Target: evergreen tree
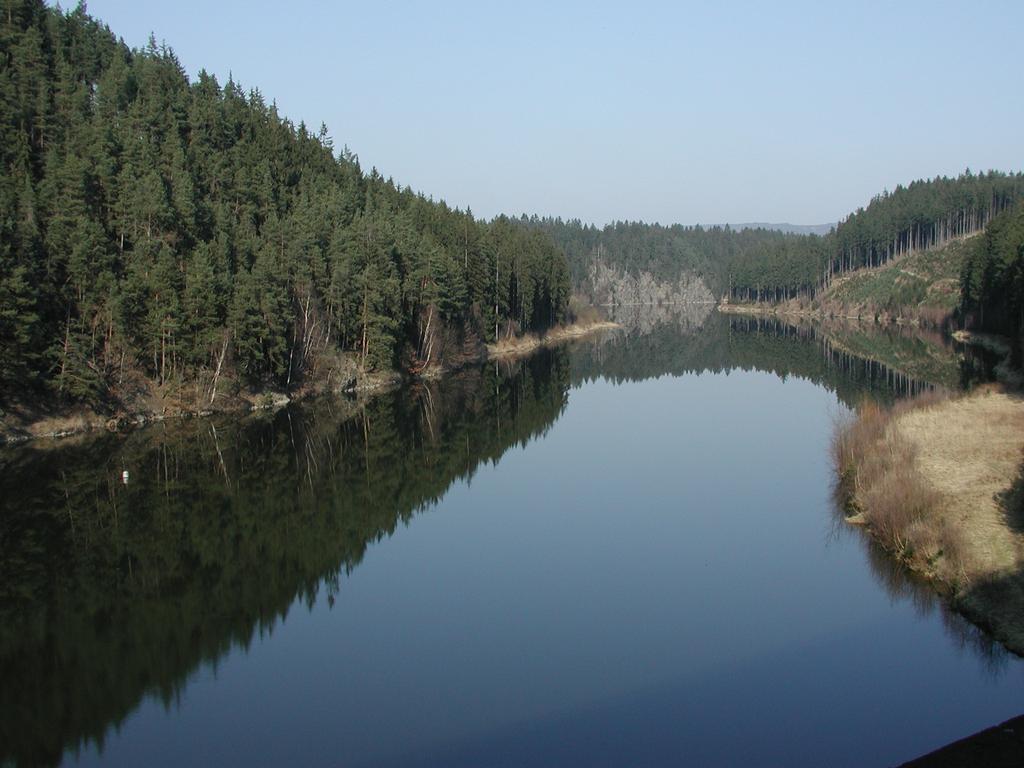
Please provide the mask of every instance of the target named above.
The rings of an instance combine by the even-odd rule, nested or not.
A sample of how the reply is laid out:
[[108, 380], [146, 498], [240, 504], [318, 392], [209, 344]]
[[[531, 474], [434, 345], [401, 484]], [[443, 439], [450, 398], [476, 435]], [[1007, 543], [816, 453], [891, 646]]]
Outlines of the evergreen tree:
[[[317, 371], [318, 362], [348, 354], [366, 369], [444, 363], [447, 351], [480, 343], [491, 323], [480, 308], [495, 296], [490, 274], [494, 252], [510, 254], [501, 276], [507, 286], [528, 285], [528, 293], [500, 300], [517, 311], [508, 328], [541, 328], [541, 318], [562, 317], [568, 293], [564, 256], [552, 245], [532, 245], [519, 224], [485, 222], [397, 185], [374, 170], [367, 174], [347, 147], [336, 155], [326, 125], [314, 133], [281, 117], [275, 105], [231, 79], [222, 86], [204, 71], [191, 83], [172, 50], [153, 39], [141, 50], [130, 50], [80, 6], [68, 13], [37, 0], [5, 0], [0, 13], [0, 199], [5, 213], [0, 222], [0, 400], [13, 398], [31, 384], [62, 399], [116, 405], [121, 383], [146, 377], [157, 385], [224, 374], [242, 379], [240, 383], [292, 385]], [[427, 325], [445, 344], [423, 345]]]

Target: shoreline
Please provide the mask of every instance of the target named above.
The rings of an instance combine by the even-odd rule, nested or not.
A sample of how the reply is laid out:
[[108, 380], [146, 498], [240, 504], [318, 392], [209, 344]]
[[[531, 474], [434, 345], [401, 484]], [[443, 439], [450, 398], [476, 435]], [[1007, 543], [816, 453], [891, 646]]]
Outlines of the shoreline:
[[589, 323], [555, 327], [542, 336], [529, 334], [500, 341], [495, 344], [486, 345], [487, 360], [490, 360], [524, 356], [544, 347], [554, 346], [569, 341], [579, 339], [597, 332], [621, 328], [620, 324], [609, 321], [598, 321]]
[[839, 425], [832, 447], [839, 482], [838, 493], [846, 523], [859, 527], [908, 570], [925, 579], [952, 607], [1016, 655], [1024, 655], [1024, 403], [1019, 392], [1000, 386], [989, 386], [961, 397], [924, 397], [886, 409], [865, 405], [849, 424]]
[[742, 304], [720, 303], [715, 307], [718, 312], [729, 315], [811, 319], [820, 322], [827, 322], [831, 320], [850, 321], [882, 326], [891, 325], [920, 328], [936, 328], [940, 327], [914, 317], [894, 316], [886, 314], [856, 314], [840, 313], [818, 309], [793, 309], [781, 304], [762, 303], [758, 304]]
[[472, 365], [496, 359], [508, 359], [526, 356], [541, 348], [579, 339], [591, 334], [620, 327], [616, 322], [594, 321], [554, 327], [542, 336], [530, 334], [483, 347], [480, 354], [464, 358], [452, 364], [431, 366], [416, 374], [408, 375], [398, 370], [364, 373], [359, 371], [349, 379], [348, 385], [333, 388], [328, 385], [308, 385], [289, 392], [273, 389], [243, 392], [235, 395], [221, 395], [219, 403], [205, 407], [176, 407], [161, 401], [161, 410], [127, 410], [109, 415], [100, 414], [84, 406], [76, 406], [57, 413], [48, 413], [38, 418], [15, 422], [0, 410], [0, 448], [44, 440], [52, 441], [95, 433], [116, 433], [176, 419], [203, 418], [216, 415], [234, 415], [238, 418], [264, 410], [275, 410], [291, 403], [326, 395], [353, 396], [357, 399], [368, 399], [416, 380], [437, 380]]

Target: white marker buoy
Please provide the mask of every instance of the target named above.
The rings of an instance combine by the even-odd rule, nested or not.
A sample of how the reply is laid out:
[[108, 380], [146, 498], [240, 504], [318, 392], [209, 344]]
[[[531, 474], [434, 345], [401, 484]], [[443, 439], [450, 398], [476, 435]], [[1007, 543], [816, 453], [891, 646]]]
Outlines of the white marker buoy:
[[125, 469], [122, 473], [122, 481], [125, 486], [129, 483], [129, 471]]

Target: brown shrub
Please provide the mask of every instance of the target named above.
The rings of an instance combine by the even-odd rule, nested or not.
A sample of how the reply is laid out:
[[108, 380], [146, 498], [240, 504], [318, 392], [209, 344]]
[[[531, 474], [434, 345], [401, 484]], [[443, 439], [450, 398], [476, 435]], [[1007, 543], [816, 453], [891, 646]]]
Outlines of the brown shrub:
[[599, 310], [581, 297], [575, 295], [570, 298], [568, 310], [568, 321], [571, 323], [578, 323], [583, 325], [587, 325], [602, 322], [604, 318]]
[[939, 559], [944, 558], [944, 571], [963, 572], [961, 537], [955, 526], [936, 512], [940, 501], [939, 495], [924, 479], [918, 468], [916, 448], [894, 428], [895, 419], [909, 410], [932, 407], [949, 397], [942, 392], [928, 392], [912, 400], [903, 401], [888, 409], [870, 401], [863, 401], [853, 416], [836, 427], [832, 444], [832, 456], [839, 480], [841, 497], [848, 513], [857, 513], [860, 521], [866, 524], [882, 545], [902, 558], [913, 561], [925, 571], [932, 572]]
[[831, 448], [833, 463], [838, 476], [847, 493], [847, 501], [856, 505], [858, 492], [862, 485], [866, 472], [866, 466], [877, 453], [875, 447], [884, 434], [889, 417], [886, 411], [873, 401], [864, 400], [855, 413], [845, 420], [837, 424], [834, 433]]
[[920, 552], [933, 550], [934, 541], [930, 531], [931, 525], [925, 521], [936, 502], [936, 494], [925, 485], [914, 464], [914, 457], [905, 441], [892, 439], [882, 446], [883, 460], [869, 462], [870, 474], [865, 478], [860, 495], [864, 519], [880, 537], [885, 545], [902, 556], [910, 557]]

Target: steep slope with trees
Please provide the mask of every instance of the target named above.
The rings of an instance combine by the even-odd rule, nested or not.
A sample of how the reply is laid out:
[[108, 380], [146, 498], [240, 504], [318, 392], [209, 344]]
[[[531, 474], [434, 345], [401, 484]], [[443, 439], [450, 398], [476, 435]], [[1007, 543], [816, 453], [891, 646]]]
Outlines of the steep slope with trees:
[[977, 327], [1019, 337], [1024, 333], [1024, 201], [992, 219], [982, 235], [972, 241], [962, 268], [960, 281], [962, 304], [966, 320]]
[[875, 197], [866, 208], [860, 208], [838, 224], [835, 230], [825, 237], [788, 241], [785, 246], [748, 254], [734, 267], [730, 284], [730, 297], [737, 301], [782, 301], [795, 298], [810, 299], [831, 285], [835, 279], [865, 268], [881, 267], [901, 257], [933, 249], [982, 231], [989, 222], [1024, 197], [1024, 174], [991, 171], [975, 175], [968, 170], [954, 179], [943, 177], [918, 181]]
[[350, 368], [385, 370], [441, 365], [500, 335], [547, 328], [565, 318], [570, 286], [565, 258], [549, 237], [505, 217], [487, 223], [386, 180], [375, 170], [365, 173], [348, 149], [336, 154], [325, 125], [314, 131], [285, 119], [255, 90], [245, 91], [233, 79], [223, 85], [204, 71], [191, 83], [172, 50], [153, 41], [143, 50], [130, 50], [81, 6], [68, 14], [36, 0], [5, 0], [0, 8], [0, 286], [0, 406], [30, 399], [113, 408], [134, 389], [189, 390], [196, 402], [210, 403], [230, 387], [292, 387]]
[[809, 301], [839, 278], [861, 269], [881, 267], [903, 256], [917, 254], [975, 234], [1024, 196], [1024, 174], [991, 171], [977, 175], [968, 170], [956, 178], [939, 177], [915, 182], [881, 194], [843, 220], [829, 234], [791, 234], [765, 229], [708, 228], [620, 222], [600, 228], [574, 220], [523, 218], [524, 222], [549, 233], [566, 252], [574, 288], [600, 302], [604, 297], [595, 288], [593, 275], [611, 272], [671, 286], [699, 280], [717, 297], [727, 296], [733, 302], [779, 302], [791, 300]]
[[[968, 253], [972, 248], [973, 239], [966, 238], [951, 241], [939, 246], [911, 253], [878, 267], [857, 269], [833, 279], [811, 299], [772, 305], [770, 311], [785, 314], [810, 314], [825, 317], [853, 318], [883, 322], [908, 323], [937, 328], [949, 327], [955, 320], [960, 306], [960, 275]], [[746, 306], [728, 308], [737, 311], [746, 311]]]
[[899, 256], [933, 247], [980, 231], [998, 214], [1012, 207], [1024, 194], [1024, 173], [1009, 174], [993, 171], [974, 175], [969, 169], [955, 179], [945, 177], [916, 181], [906, 187], [898, 186], [894, 192], [876, 196], [866, 208], [857, 210], [837, 226], [829, 263], [829, 276], [863, 267], [879, 266]]
[[926, 236], [914, 250], [883, 259], [881, 266], [866, 266], [833, 275], [824, 288], [816, 293], [811, 301], [774, 307], [771, 311], [796, 312], [887, 321], [907, 321], [941, 328], [953, 325], [1019, 338], [1024, 330], [1024, 200], [1018, 199], [1017, 203], [989, 217], [988, 213], [979, 214], [979, 220], [987, 222], [981, 230], [965, 229], [965, 235], [942, 233], [938, 243]]

